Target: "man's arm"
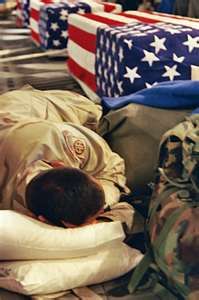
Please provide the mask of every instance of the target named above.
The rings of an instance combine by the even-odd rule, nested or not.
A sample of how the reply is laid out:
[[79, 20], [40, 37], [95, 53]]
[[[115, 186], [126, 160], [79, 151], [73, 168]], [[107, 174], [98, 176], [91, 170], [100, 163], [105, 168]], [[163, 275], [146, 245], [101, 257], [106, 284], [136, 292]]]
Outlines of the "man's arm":
[[19, 120], [29, 118], [37, 118], [43, 120], [47, 120], [51, 122], [69, 122], [74, 124], [81, 125], [85, 126], [93, 130], [96, 130], [99, 120], [102, 114], [102, 107], [94, 103], [94, 102], [87, 98], [71, 91], [54, 90], [44, 91], [38, 90], [33, 88], [29, 85], [28, 89], [25, 87], [19, 90], [10, 91], [0, 95], [0, 111], [3, 111], [5, 115], [7, 113], [11, 117], [19, 121]]
[[103, 187], [105, 192], [106, 202], [107, 205], [111, 205], [118, 202], [120, 198], [121, 193], [128, 193], [129, 191], [126, 185], [125, 166], [124, 161], [118, 154], [113, 152], [105, 140], [100, 136], [94, 132], [89, 130], [85, 128], [79, 127], [79, 129], [85, 136], [89, 151], [88, 158], [86, 162], [82, 167], [84, 171], [93, 176], [101, 183]]

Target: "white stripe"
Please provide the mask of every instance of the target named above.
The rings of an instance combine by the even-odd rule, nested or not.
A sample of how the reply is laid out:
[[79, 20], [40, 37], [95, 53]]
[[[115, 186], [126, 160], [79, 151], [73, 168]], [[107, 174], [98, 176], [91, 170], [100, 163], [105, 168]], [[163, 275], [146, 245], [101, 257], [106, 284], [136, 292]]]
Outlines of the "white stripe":
[[63, 0], [54, 0], [50, 3], [43, 3], [42, 1], [36, 0], [30, 0], [30, 9], [36, 9], [34, 10], [38, 11], [40, 10], [42, 6], [48, 5], [56, 3], [59, 3]]
[[32, 8], [38, 11], [41, 6], [45, 4], [40, 1], [36, 0], [30, 0], [30, 9], [32, 9]]
[[133, 22], [131, 23], [135, 22], [133, 21], [138, 22], [137, 19], [131, 18], [124, 16], [116, 14], [115, 14], [104, 12], [100, 13], [99, 11], [99, 13], [95, 13], [95, 14], [106, 18], [109, 19], [122, 22], [126, 23], [130, 23]]
[[[84, 30], [85, 31], [92, 34], [96, 34], [97, 28], [102, 27], [108, 27], [110, 26], [99, 21], [96, 21], [80, 15], [76, 14], [70, 14], [68, 18], [68, 24]], [[130, 18], [121, 16], [120, 15], [103, 12], [99, 12], [94, 14], [94, 15], [98, 15], [112, 20], [119, 21], [126, 23], [133, 23], [134, 21], [137, 22], [137, 20], [135, 19]]]
[[69, 40], [68, 45], [68, 55], [79, 65], [83, 68], [90, 72], [90, 73], [95, 74], [95, 54], [86, 50], [75, 43], [73, 41]]
[[152, 13], [158, 15], [162, 16], [166, 16], [172, 18], [170, 17], [175, 16], [175, 18], [186, 20], [188, 20], [197, 22], [199, 21], [195, 18], [181, 16], [177, 15], [173, 15], [165, 13], [154, 12]]
[[198, 22], [194, 22], [181, 18], [183, 19], [176, 19], [171, 17], [163, 16], [156, 15], [143, 12], [137, 11], [125, 11], [125, 13], [126, 13], [139, 16], [145, 17], [153, 20], [157, 20], [161, 22], [166, 22], [180, 25], [187, 26], [197, 29], [199, 29], [199, 24]]
[[104, 6], [102, 5], [89, 0], [84, 0], [83, 2], [89, 5], [91, 9], [92, 14], [94, 12], [100, 11], [104, 11]]
[[38, 22], [36, 22], [36, 20], [32, 18], [30, 18], [30, 26], [31, 30], [32, 30], [37, 33], [39, 34], [39, 29]]
[[97, 28], [100, 27], [108, 27], [108, 25], [89, 19], [77, 14], [70, 14], [68, 18], [68, 24], [71, 25], [72, 25], [85, 31], [92, 34], [96, 34]]
[[191, 68], [191, 80], [199, 80], [199, 67], [197, 66], [192, 65]]

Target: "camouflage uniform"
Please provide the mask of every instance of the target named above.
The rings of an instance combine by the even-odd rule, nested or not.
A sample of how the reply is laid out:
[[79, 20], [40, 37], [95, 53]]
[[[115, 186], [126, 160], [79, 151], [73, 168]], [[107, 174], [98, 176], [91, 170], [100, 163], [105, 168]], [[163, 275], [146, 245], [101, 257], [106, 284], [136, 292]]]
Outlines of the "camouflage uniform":
[[[199, 182], [199, 115], [193, 115], [185, 121], [169, 131], [163, 136], [160, 147], [159, 164], [159, 173], [157, 177], [155, 188], [150, 204], [149, 215], [146, 226], [147, 226], [148, 237], [150, 245], [150, 249], [142, 263], [143, 270], [147, 269], [152, 261], [158, 268], [159, 280], [164, 282], [175, 294], [184, 299], [192, 292], [198, 289], [199, 285]], [[139, 280], [135, 283], [135, 274], [129, 286], [132, 292]], [[140, 272], [139, 267], [136, 272]]]

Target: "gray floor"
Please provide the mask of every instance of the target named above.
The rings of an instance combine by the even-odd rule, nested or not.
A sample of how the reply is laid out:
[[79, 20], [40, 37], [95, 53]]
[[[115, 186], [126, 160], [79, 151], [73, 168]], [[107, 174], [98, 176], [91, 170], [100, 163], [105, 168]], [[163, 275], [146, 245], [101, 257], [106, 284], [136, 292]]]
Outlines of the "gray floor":
[[51, 50], [48, 56], [42, 49], [35, 46], [31, 40], [29, 31], [26, 29], [15, 28], [15, 18], [10, 16], [10, 20], [0, 20], [0, 92], [2, 93], [6, 91], [19, 88], [25, 84], [30, 84], [36, 88], [41, 89], [66, 89], [75, 91], [79, 93], [84, 94], [80, 87], [72, 77], [68, 74], [66, 63], [66, 51], [62, 52], [58, 55], [53, 55]]

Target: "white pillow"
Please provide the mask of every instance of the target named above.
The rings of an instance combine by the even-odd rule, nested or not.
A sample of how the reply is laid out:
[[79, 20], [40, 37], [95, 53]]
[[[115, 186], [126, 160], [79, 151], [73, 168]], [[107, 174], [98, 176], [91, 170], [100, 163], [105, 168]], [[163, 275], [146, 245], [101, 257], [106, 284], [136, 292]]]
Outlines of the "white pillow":
[[131, 248], [121, 242], [115, 244], [114, 248], [106, 248], [92, 255], [85, 257], [61, 260], [26, 261], [6, 262], [0, 262], [0, 287], [16, 292], [27, 295], [45, 294], [54, 293], [70, 289], [88, 285], [100, 283], [120, 276], [128, 272], [139, 263], [143, 256], [139, 251]]
[[90, 225], [72, 229], [67, 229], [46, 224], [29, 217], [13, 211], [5, 210], [0, 210], [0, 260], [23, 260], [46, 259], [59, 259], [79, 257], [90, 255], [95, 253], [104, 247], [108, 247], [113, 243], [124, 240], [125, 235], [122, 226], [120, 222], [100, 223], [94, 225]]

